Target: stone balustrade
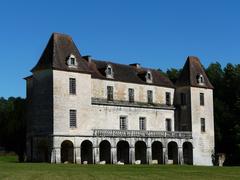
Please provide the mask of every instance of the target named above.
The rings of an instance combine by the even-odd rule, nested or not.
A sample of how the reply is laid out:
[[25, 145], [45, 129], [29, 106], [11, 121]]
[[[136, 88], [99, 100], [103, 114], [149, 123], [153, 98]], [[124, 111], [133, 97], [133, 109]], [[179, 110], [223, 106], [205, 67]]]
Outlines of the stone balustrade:
[[93, 136], [98, 137], [138, 137], [161, 138], [168, 138], [187, 139], [192, 139], [192, 132], [184, 131], [151, 131], [133, 130], [123, 130], [105, 129], [93, 129]]

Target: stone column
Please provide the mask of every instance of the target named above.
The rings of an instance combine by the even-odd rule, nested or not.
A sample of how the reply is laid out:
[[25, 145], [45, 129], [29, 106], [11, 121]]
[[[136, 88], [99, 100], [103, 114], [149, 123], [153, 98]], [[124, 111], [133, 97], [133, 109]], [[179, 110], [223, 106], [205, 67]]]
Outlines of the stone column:
[[111, 147], [111, 160], [112, 164], [116, 164], [117, 162], [117, 151], [116, 147]]
[[80, 164], [81, 164], [81, 151], [80, 147], [74, 147], [74, 150], [75, 154], [74, 152], [75, 156], [75, 163]]
[[178, 164], [182, 165], [183, 163], [183, 148], [182, 147], [178, 147]]
[[92, 163], [99, 164], [100, 159], [99, 161], [100, 158], [98, 157], [100, 156], [99, 151], [99, 147], [93, 147], [93, 150], [94, 162]]
[[162, 148], [163, 152], [163, 164], [168, 164], [168, 151], [166, 147], [164, 147]]
[[148, 164], [152, 164], [152, 153], [151, 146], [149, 147], [147, 147], [147, 162]]
[[129, 156], [130, 154], [129, 159], [129, 164], [135, 164], [135, 148], [134, 147], [130, 147], [129, 151], [130, 150]]
[[61, 148], [59, 147], [53, 148], [53, 151], [51, 152], [55, 153], [55, 163], [61, 163]]

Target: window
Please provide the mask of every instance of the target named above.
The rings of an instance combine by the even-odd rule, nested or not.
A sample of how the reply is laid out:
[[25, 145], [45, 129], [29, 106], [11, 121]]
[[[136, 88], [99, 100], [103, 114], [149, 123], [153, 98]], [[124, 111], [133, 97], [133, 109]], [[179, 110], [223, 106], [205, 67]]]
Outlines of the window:
[[69, 124], [70, 122], [70, 128], [76, 128], [76, 123], [77, 117], [76, 110], [72, 110], [72, 108], [69, 113], [70, 117], [70, 119]]
[[153, 92], [150, 90], [148, 90], [147, 93], [147, 97], [148, 103], [153, 103]]
[[128, 89], [129, 101], [130, 102], [134, 102], [134, 89], [130, 88]]
[[200, 105], [203, 106], [204, 106], [204, 93], [200, 93]]
[[146, 130], [146, 118], [144, 117], [140, 117], [139, 120], [139, 129], [142, 130]]
[[113, 86], [107, 86], [107, 100], [109, 101], [113, 101]]
[[172, 130], [171, 125], [171, 119], [166, 119], [166, 131], [171, 131]]
[[184, 93], [182, 93], [180, 94], [181, 98], [181, 105], [186, 105], [186, 94]]
[[76, 57], [72, 54], [68, 56], [67, 60], [67, 64], [70, 68], [78, 66], [77, 65]]
[[71, 57], [70, 59], [70, 63], [71, 65], [75, 65], [75, 58]]
[[198, 85], [199, 84], [203, 84], [204, 82], [204, 78], [202, 74], [198, 74], [196, 77]]
[[76, 93], [76, 79], [74, 78], [69, 78], [69, 93], [75, 95]]
[[107, 79], [108, 78], [113, 78], [113, 71], [111, 65], [107, 65], [107, 67], [105, 71]]
[[166, 92], [165, 97], [166, 95], [165, 99], [166, 97], [166, 105], [169, 105], [170, 107], [171, 103], [171, 96], [170, 92]]
[[125, 116], [121, 116], [120, 119], [120, 130], [127, 130], [127, 117]]
[[205, 132], [206, 131], [205, 124], [205, 118], [201, 118], [201, 132]]
[[146, 82], [148, 83], [152, 83], [152, 75], [150, 71], [147, 71], [146, 76]]

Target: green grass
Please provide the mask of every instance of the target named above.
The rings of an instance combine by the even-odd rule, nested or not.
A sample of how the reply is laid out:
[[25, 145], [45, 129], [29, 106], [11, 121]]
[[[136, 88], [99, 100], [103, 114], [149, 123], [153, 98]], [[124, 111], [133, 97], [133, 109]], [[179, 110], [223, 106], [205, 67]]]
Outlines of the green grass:
[[79, 179], [100, 179], [104, 180], [119, 179], [133, 179], [137, 180], [146, 179], [165, 179], [178, 180], [185, 179], [183, 180], [192, 179], [190, 180], [199, 179], [208, 179], [210, 180], [215, 179], [219, 180], [224, 179], [224, 180], [233, 179], [240, 180], [240, 167], [213, 167], [191, 166], [160, 165], [126, 165], [122, 166], [118, 165], [88, 165], [66, 164], [58, 164], [36, 163], [17, 163], [17, 158], [14, 156], [0, 156], [0, 179], [20, 179], [18, 180], [41, 179], [51, 180], [58, 179], [70, 180]]

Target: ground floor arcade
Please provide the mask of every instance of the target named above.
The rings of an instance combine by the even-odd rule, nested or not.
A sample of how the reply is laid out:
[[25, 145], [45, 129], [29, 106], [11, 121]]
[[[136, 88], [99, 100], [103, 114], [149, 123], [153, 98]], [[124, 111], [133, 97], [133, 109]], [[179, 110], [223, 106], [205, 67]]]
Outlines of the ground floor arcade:
[[193, 164], [193, 147], [191, 139], [177, 138], [168, 138], [132, 137], [122, 138], [124, 137], [74, 137], [55, 136], [53, 139], [53, 147], [51, 151], [51, 163], [64, 163], [95, 164], [163, 164]]

